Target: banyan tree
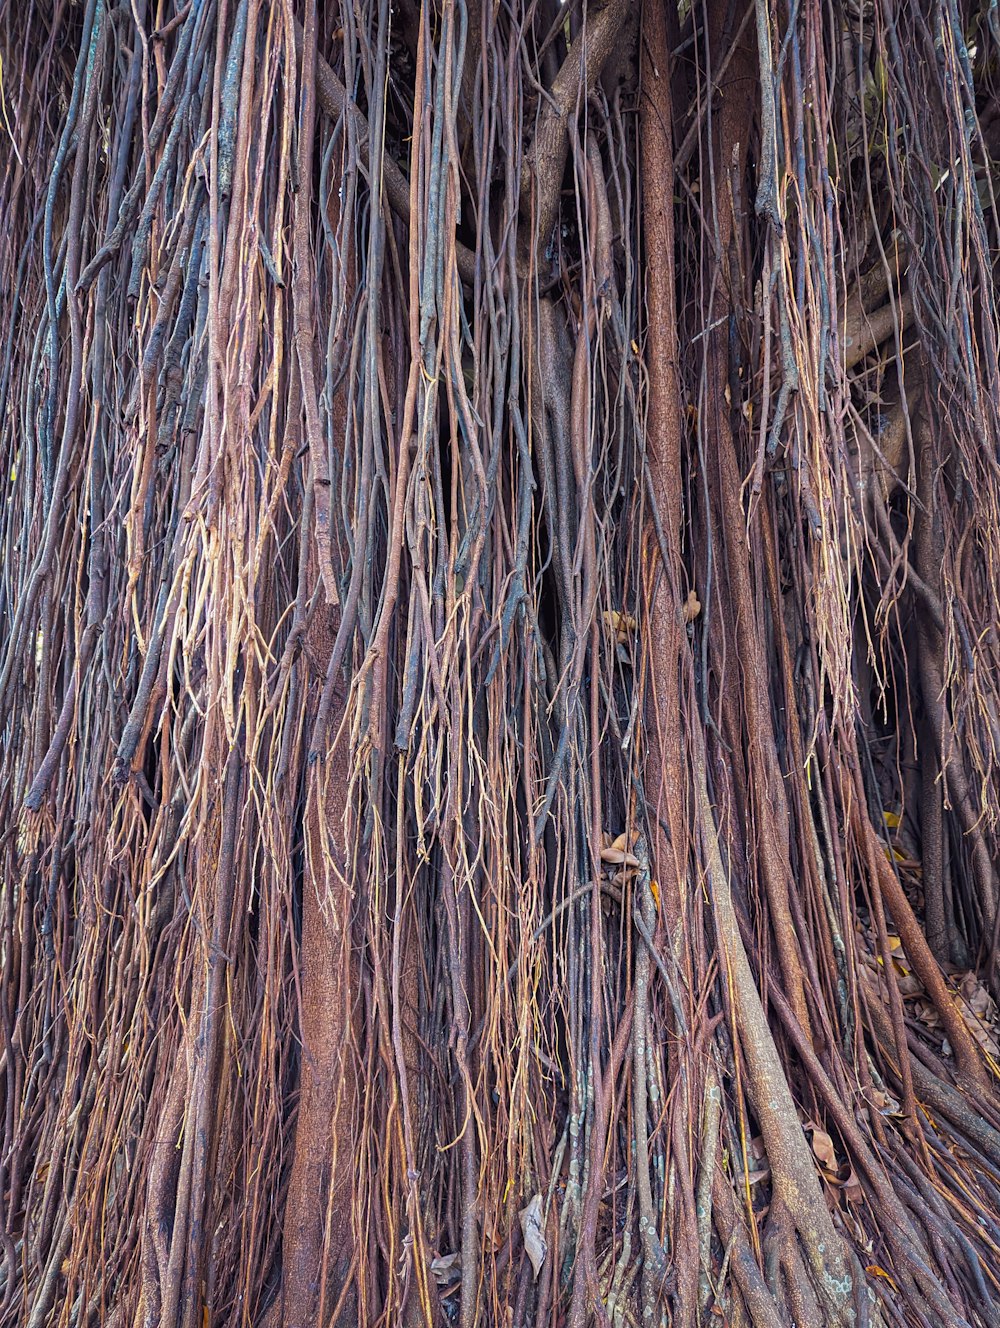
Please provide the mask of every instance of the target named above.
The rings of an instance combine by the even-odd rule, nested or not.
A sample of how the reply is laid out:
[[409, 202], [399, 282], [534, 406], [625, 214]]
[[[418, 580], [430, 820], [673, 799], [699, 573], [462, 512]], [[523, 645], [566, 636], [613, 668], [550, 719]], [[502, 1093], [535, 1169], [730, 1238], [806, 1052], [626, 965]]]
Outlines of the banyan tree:
[[1000, 109], [1000, 19], [993, 0], [9, 0], [0, 13], [0, 1325], [148, 1328], [877, 1326], [969, 1328], [1000, 1323]]

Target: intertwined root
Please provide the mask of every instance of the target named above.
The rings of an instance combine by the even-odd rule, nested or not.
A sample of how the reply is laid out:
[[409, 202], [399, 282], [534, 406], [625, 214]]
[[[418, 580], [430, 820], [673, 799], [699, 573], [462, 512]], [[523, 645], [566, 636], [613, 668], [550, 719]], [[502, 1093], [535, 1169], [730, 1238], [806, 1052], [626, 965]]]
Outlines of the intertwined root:
[[696, 1324], [746, 1313], [756, 1328], [873, 1322], [872, 1293], [908, 1324], [992, 1324], [999, 1276], [1000, 1114], [983, 1048], [997, 1045], [958, 987], [1000, 992], [996, 932], [1000, 815], [1000, 329], [996, 293], [996, 33], [992, 6], [556, 0], [21, 1], [0, 6], [0, 1093], [0, 1326], [349, 1328]]

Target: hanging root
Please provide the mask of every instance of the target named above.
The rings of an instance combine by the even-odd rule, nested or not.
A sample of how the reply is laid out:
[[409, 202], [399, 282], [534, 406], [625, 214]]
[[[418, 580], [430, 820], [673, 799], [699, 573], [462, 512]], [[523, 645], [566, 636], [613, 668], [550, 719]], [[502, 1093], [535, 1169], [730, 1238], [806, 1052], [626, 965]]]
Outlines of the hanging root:
[[1000, 467], [996, 73], [1000, 44], [995, 6], [554, 0], [369, 0], [361, 4], [247, 0], [25, 2], [0, 7], [0, 1096], [0, 1328], [528, 1326], [988, 1326], [1000, 1301]]

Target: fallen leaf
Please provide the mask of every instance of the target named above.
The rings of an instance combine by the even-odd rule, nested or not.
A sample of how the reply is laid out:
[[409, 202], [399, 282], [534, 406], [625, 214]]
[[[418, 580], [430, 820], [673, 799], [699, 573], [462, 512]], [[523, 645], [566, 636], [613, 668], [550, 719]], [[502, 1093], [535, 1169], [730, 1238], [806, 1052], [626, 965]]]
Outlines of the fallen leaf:
[[979, 1018], [985, 1018], [995, 1013], [994, 1003], [984, 985], [977, 979], [975, 974], [970, 972], [963, 977], [960, 983], [960, 990], [964, 999], [974, 1014]]
[[603, 618], [605, 623], [619, 634], [635, 631], [637, 627], [637, 621], [633, 615], [617, 611], [604, 611]]
[[995, 1031], [998, 1024], [998, 1012], [996, 1004], [985, 987], [973, 972], [963, 974], [958, 985], [961, 998], [960, 1007], [964, 1021], [978, 1044], [993, 1058], [1000, 1056], [1000, 1048]]
[[873, 1099], [877, 1108], [881, 1114], [892, 1117], [899, 1117], [902, 1115], [900, 1103], [884, 1092], [877, 1089], [873, 1091]]
[[457, 1280], [461, 1272], [459, 1251], [447, 1255], [435, 1257], [430, 1264], [432, 1275], [439, 1286], [447, 1286]]
[[519, 1214], [524, 1241], [525, 1249], [532, 1266], [534, 1280], [536, 1280], [546, 1257], [547, 1247], [543, 1234], [543, 1220], [542, 1199], [540, 1194], [536, 1194]]
[[825, 1131], [815, 1127], [812, 1136], [812, 1147], [815, 1155], [825, 1172], [829, 1173], [831, 1179], [836, 1179], [838, 1168], [835, 1148], [831, 1136]]
[[911, 997], [921, 995], [924, 990], [923, 985], [917, 977], [911, 974], [905, 974], [897, 976], [897, 986], [900, 992], [903, 997]]
[[685, 623], [691, 623], [700, 614], [702, 606], [694, 589], [691, 589], [684, 604], [683, 613]]
[[851, 1168], [846, 1179], [838, 1182], [842, 1189], [845, 1198], [850, 1202], [858, 1203], [863, 1199], [863, 1191], [861, 1186], [853, 1169]]
[[888, 1281], [894, 1291], [898, 1292], [898, 1287], [894, 1280], [884, 1269], [877, 1265], [874, 1264], [866, 1266], [865, 1272], [882, 1278]]

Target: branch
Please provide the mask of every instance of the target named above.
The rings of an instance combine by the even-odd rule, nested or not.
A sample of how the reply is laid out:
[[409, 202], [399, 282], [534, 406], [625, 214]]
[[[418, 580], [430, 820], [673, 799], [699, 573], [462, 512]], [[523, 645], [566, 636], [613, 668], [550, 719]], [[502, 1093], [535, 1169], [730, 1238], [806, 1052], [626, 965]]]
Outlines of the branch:
[[[316, 51], [315, 85], [317, 101], [321, 110], [331, 118], [350, 117], [356, 134], [363, 163], [369, 165], [369, 128], [367, 120], [321, 52]], [[410, 224], [409, 182], [398, 164], [387, 154], [383, 157], [382, 174], [386, 199], [392, 211], [402, 220]], [[470, 286], [474, 284], [476, 264], [476, 254], [456, 240], [455, 247], [458, 271], [463, 281]], [[296, 56], [301, 60], [303, 35], [301, 23], [295, 19]]]
[[708, 93], [695, 108], [694, 117], [682, 143], [675, 156], [675, 175], [684, 171], [697, 145], [699, 135], [709, 107], [720, 89], [722, 80], [737, 49], [750, 19], [756, 12], [752, 3], [747, 8], [743, 18], [712, 80]]
[[845, 359], [845, 367], [848, 371], [854, 368], [873, 350], [893, 335], [897, 327], [901, 336], [906, 332], [913, 320], [913, 303], [912, 296], [908, 291], [891, 299], [869, 314], [861, 304], [849, 304], [846, 312], [842, 343]]
[[611, 0], [606, 6], [589, 19], [573, 43], [567, 56], [539, 113], [535, 138], [528, 155], [522, 186], [522, 206], [526, 216], [530, 216], [531, 192], [534, 188], [535, 223], [532, 246], [547, 239], [555, 223], [559, 208], [559, 198], [568, 149], [568, 130], [571, 117], [575, 115], [599, 75], [612, 50], [630, 11], [628, 0]]

